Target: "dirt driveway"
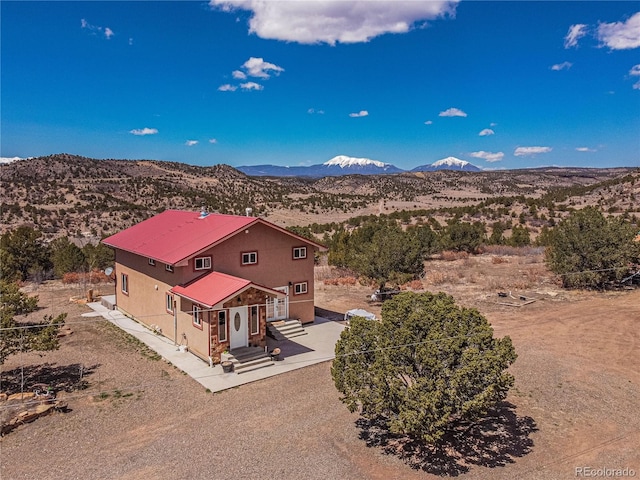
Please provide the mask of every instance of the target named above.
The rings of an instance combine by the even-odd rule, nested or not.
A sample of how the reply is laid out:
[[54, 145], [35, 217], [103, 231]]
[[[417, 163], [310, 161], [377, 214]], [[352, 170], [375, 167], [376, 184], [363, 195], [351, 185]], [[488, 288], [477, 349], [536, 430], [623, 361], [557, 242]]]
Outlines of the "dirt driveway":
[[[378, 446], [368, 446], [354, 416], [341, 404], [331, 380], [328, 362], [213, 395], [102, 320], [79, 317], [86, 307], [72, 305], [69, 320], [75, 333], [63, 338], [60, 350], [40, 356], [33, 354], [12, 357], [2, 368], [3, 386], [15, 381], [22, 364], [35, 381], [54, 374], [77, 383], [82, 365], [87, 389], [66, 393], [70, 412], [48, 416], [21, 427], [0, 440], [0, 478], [167, 479], [185, 478], [230, 479], [388, 479], [439, 478], [436, 461], [427, 457], [416, 463], [417, 469]], [[462, 303], [475, 306], [491, 321], [498, 336], [510, 335], [519, 356], [512, 369], [517, 381], [501, 417], [506, 424], [468, 449], [466, 460], [458, 460], [451, 472], [470, 479], [574, 479], [576, 467], [607, 468], [632, 468], [640, 476], [640, 422], [638, 412], [640, 393], [639, 343], [640, 291], [605, 293], [568, 293], [558, 290], [537, 258], [507, 257], [497, 261], [488, 256], [474, 258], [432, 264], [422, 286], [452, 294]], [[369, 287], [329, 285], [317, 282], [317, 306], [339, 314], [349, 308], [367, 308], [379, 314], [379, 307], [365, 302]], [[43, 296], [53, 309], [69, 308], [67, 292]], [[520, 295], [537, 301], [520, 307], [499, 304], [521, 302]], [[512, 292], [506, 303], [496, 292]]]

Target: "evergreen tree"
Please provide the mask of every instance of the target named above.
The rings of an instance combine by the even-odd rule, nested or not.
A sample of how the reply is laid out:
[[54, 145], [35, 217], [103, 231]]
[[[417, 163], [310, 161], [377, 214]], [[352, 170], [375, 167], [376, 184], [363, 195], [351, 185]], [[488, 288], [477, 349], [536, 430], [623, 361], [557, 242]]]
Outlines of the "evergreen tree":
[[546, 253], [546, 260], [550, 270], [562, 276], [563, 286], [571, 288], [603, 288], [610, 282], [620, 280], [629, 274], [631, 267], [640, 261], [640, 243], [634, 242], [635, 228], [627, 221], [614, 217], [606, 217], [595, 207], [588, 207], [579, 211], [575, 211], [559, 223], [551, 232]]
[[358, 318], [352, 319], [349, 328], [343, 331], [335, 349], [336, 354], [331, 370], [334, 382], [349, 410], [361, 412], [362, 416], [383, 426], [392, 433], [404, 434], [430, 444], [436, 444], [446, 434], [465, 424], [477, 421], [492, 407], [505, 398], [515, 379], [506, 370], [517, 358], [509, 336], [496, 340], [488, 321], [476, 310], [457, 306], [453, 298], [443, 293], [438, 294], [405, 292], [384, 303], [381, 322]]

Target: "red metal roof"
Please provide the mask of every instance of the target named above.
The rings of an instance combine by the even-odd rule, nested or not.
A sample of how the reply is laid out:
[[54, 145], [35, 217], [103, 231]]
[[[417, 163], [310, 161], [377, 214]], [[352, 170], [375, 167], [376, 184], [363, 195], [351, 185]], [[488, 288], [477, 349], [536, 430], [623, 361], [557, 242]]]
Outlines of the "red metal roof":
[[212, 272], [195, 280], [184, 286], [176, 286], [171, 289], [171, 292], [186, 298], [204, 306], [211, 308], [219, 304], [249, 288], [252, 287], [265, 291], [273, 296], [282, 297], [283, 293], [259, 285], [245, 279], [217, 272]]
[[200, 212], [171, 210], [167, 210], [155, 216], [107, 238], [102, 241], [106, 245], [160, 261], [167, 264], [173, 265], [213, 245], [258, 221], [255, 217], [216, 214], [211, 214], [201, 217]]

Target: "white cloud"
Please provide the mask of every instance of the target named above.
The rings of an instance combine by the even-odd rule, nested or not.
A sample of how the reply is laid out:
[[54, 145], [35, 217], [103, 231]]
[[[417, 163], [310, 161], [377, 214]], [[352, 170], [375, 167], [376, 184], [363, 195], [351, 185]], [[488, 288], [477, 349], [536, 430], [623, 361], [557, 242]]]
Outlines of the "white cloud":
[[593, 152], [597, 151], [595, 149], [591, 149], [587, 147], [578, 147], [574, 150], [581, 152]]
[[439, 113], [440, 118], [441, 117], [467, 117], [467, 114], [463, 111], [457, 108], [450, 108], [446, 110]]
[[322, 43], [333, 45], [337, 43], [353, 43], [366, 42], [380, 35], [388, 33], [405, 33], [416, 25], [423, 25], [425, 21], [447, 16], [453, 17], [458, 0], [402, 1], [379, 0], [375, 1], [365, 0], [289, 1], [244, 0], [210, 0], [209, 6], [228, 12], [238, 9], [252, 11], [252, 16], [249, 22], [249, 31], [262, 38], [296, 42], [305, 44]]
[[479, 132], [479, 136], [486, 136], [493, 135], [495, 134], [494, 130], [487, 128], [485, 128]]
[[235, 91], [237, 90], [237, 86], [232, 85], [228, 84], [225, 84], [218, 87], [218, 91]]
[[587, 34], [587, 25], [583, 24], [576, 24], [570, 26], [567, 34], [564, 40], [564, 46], [566, 49], [577, 46], [578, 40], [583, 37]]
[[81, 28], [87, 30], [95, 35], [99, 32], [103, 34], [107, 40], [111, 38], [114, 34], [113, 30], [108, 27], [103, 27], [91, 24], [87, 20], [83, 18], [81, 21]]
[[471, 152], [470, 155], [471, 157], [483, 159], [488, 162], [497, 162], [502, 160], [504, 156], [504, 152], [495, 152], [497, 153], [482, 151], [478, 151], [476, 152]]
[[130, 46], [134, 44], [132, 43], [134, 43], [133, 38], [129, 38], [128, 43]]
[[248, 82], [240, 84], [240, 87], [244, 90], [256, 90], [258, 91], [263, 89], [264, 87], [261, 85], [257, 83], [253, 82]]
[[638, 12], [624, 22], [604, 23], [599, 24], [597, 31], [597, 38], [603, 43], [611, 49], [616, 50], [631, 49], [640, 47], [640, 12]]
[[267, 62], [262, 58], [250, 57], [242, 66], [246, 71], [247, 75], [260, 78], [266, 79], [270, 78], [270, 74], [267, 72], [271, 72], [277, 75], [285, 70], [283, 68], [272, 63]]
[[199, 142], [196, 140], [187, 140], [185, 143], [185, 145], [189, 147], [197, 145]]
[[567, 70], [571, 68], [573, 64], [570, 62], [566, 61], [559, 64], [555, 64], [550, 67], [550, 69], [556, 71]]
[[325, 113], [324, 110], [320, 110], [322, 109], [317, 110], [313, 108], [309, 108], [307, 111], [308, 114], [315, 114], [322, 115]]
[[432, 120], [428, 120], [423, 123], [426, 125], [432, 125], [433, 123], [433, 121]]
[[139, 129], [134, 129], [129, 131], [129, 133], [138, 136], [153, 135], [158, 133], [158, 130], [154, 128], [150, 128], [146, 127], [145, 128]]
[[211, 144], [216, 144], [218, 143], [217, 139], [213, 138], [212, 138], [207, 141]]
[[[640, 64], [633, 66], [629, 72], [629, 75], [634, 76], [640, 76]], [[640, 80], [634, 84], [632, 88], [635, 89], [640, 89]]]
[[551, 147], [541, 146], [532, 146], [530, 147], [517, 147], [514, 152], [514, 156], [526, 156], [533, 155], [541, 153], [549, 153], [552, 149]]
[[496, 124], [498, 123], [492, 122], [488, 125], [490, 125], [490, 127], [494, 127], [498, 125]]
[[353, 118], [364, 117], [368, 116], [369, 115], [368, 111], [364, 110], [359, 111], [361, 112], [350, 113], [349, 116]]
[[236, 70], [232, 72], [232, 74], [233, 78], [243, 80], [247, 78], [246, 74], [243, 72], [239, 70]]

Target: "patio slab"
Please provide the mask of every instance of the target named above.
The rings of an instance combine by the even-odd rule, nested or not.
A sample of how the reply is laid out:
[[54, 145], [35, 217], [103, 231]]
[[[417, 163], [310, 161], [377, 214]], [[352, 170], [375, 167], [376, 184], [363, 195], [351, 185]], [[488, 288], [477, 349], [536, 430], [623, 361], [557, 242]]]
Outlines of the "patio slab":
[[271, 366], [240, 374], [234, 373], [224, 373], [220, 365], [211, 366], [189, 352], [181, 352], [171, 340], [156, 333], [118, 311], [109, 309], [97, 302], [86, 304], [94, 311], [82, 315], [86, 317], [101, 315], [110, 322], [135, 337], [157, 353], [164, 359], [183, 371], [212, 392], [216, 392], [235, 387], [333, 359], [335, 355], [335, 344], [344, 328], [343, 324], [320, 317], [315, 317], [314, 323], [304, 327], [307, 334], [289, 340], [277, 341], [267, 337], [269, 351], [277, 347], [281, 349], [281, 360], [277, 361]]

